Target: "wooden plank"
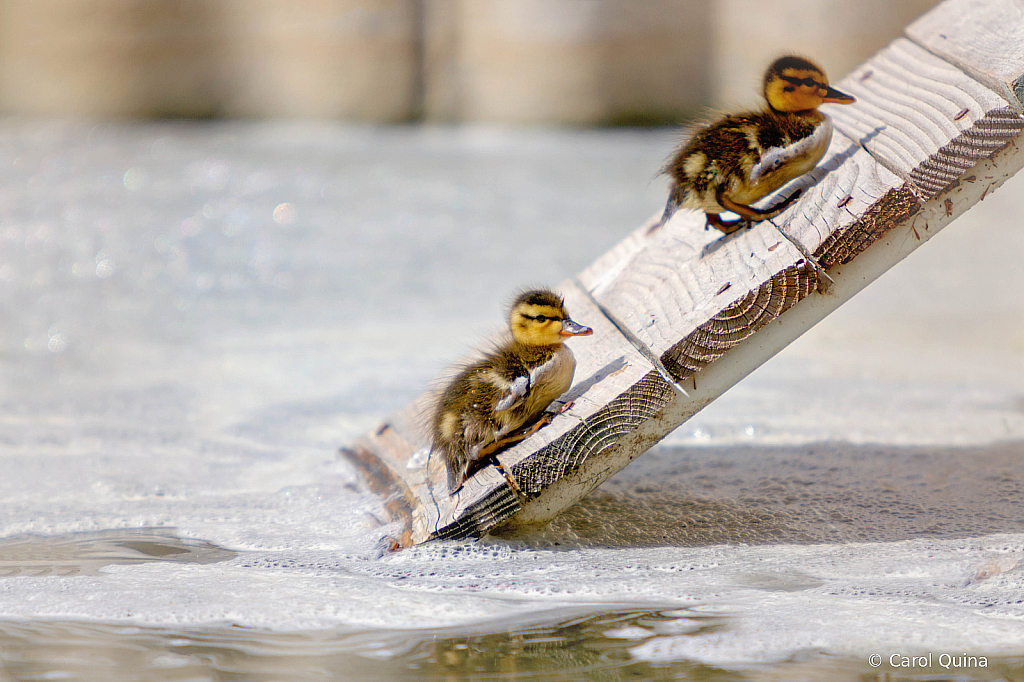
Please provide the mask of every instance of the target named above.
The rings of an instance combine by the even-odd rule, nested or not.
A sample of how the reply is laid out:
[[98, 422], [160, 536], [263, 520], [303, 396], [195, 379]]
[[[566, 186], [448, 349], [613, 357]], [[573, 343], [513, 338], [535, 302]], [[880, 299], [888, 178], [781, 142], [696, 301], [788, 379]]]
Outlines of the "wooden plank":
[[1020, 0], [948, 0], [906, 27], [906, 35], [916, 43], [962, 69], [968, 74], [1006, 99], [1018, 109], [1024, 109], [1024, 3]]
[[[798, 265], [805, 257], [774, 229], [745, 230], [725, 240], [719, 231], [705, 230], [703, 214], [680, 212], [664, 226], [649, 236], [635, 235], [633, 241], [642, 243], [636, 252], [623, 252], [617, 261], [602, 260], [580, 273], [579, 281], [603, 306], [621, 319], [633, 334], [659, 357], [723, 310], [744, 300], [748, 291], [758, 288], [784, 270], [803, 271]], [[814, 288], [812, 282], [804, 282], [805, 286], [798, 298]]]
[[704, 216], [683, 210], [651, 235], [643, 225], [561, 289], [574, 318], [596, 329], [593, 337], [571, 341], [578, 363], [576, 380], [567, 397], [574, 406], [530, 438], [497, 456], [516, 484], [514, 489], [495, 466], [484, 467], [453, 497], [446, 491], [446, 476], [438, 457], [428, 459], [420, 412], [429, 396], [348, 450], [349, 457], [379, 489], [386, 490], [394, 517], [405, 519], [407, 531], [397, 544], [476, 535], [491, 529], [547, 521], [631, 461], [893, 265], [1024, 165], [1024, 118], [999, 94], [913, 42], [900, 38], [837, 85], [859, 98], [855, 105], [829, 108], [837, 129], [823, 163], [792, 185], [804, 189], [802, 199], [778, 218], [726, 236], [703, 229]]
[[971, 78], [961, 70], [905, 39], [898, 39], [841, 82], [858, 100], [858, 106], [838, 108], [833, 115], [836, 128], [857, 141], [881, 164], [910, 183], [909, 189], [922, 199], [928, 199], [947, 186], [967, 169], [1005, 145], [1007, 135], [1018, 129], [1020, 116], [1004, 98]]

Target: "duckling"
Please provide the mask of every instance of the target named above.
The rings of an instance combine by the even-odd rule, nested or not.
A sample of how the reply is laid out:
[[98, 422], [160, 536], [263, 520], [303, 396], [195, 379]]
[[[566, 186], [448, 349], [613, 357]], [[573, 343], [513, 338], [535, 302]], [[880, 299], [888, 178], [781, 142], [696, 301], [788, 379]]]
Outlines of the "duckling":
[[[799, 190], [773, 207], [757, 210], [752, 204], [814, 167], [828, 148], [832, 134], [832, 121], [817, 109], [823, 103], [851, 104], [856, 99], [831, 87], [822, 69], [804, 58], [790, 55], [779, 58], [768, 67], [763, 80], [763, 92], [767, 105], [763, 110], [730, 115], [699, 130], [681, 147], [663, 171], [673, 178], [669, 198], [660, 221], [649, 232], [663, 225], [681, 207], [705, 211], [708, 224], [728, 234], [753, 221], [766, 220], [777, 215], [799, 197]], [[726, 221], [719, 216], [724, 210], [740, 215], [738, 220]]]
[[432, 448], [443, 452], [449, 475], [449, 490], [454, 494], [473, 471], [498, 449], [522, 439], [549, 421], [540, 418], [547, 407], [570, 387], [575, 369], [575, 357], [563, 343], [566, 337], [591, 335], [593, 330], [570, 320], [562, 298], [549, 289], [528, 290], [518, 296], [510, 309], [509, 320], [511, 336], [483, 358], [467, 366], [446, 386], [437, 402], [432, 419]]

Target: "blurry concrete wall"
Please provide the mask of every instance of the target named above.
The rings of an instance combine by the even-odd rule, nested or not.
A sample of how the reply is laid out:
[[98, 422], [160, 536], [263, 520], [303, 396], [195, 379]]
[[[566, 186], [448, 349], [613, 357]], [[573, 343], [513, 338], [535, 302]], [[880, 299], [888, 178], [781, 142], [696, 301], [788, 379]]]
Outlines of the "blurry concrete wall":
[[790, 52], [811, 57], [825, 69], [831, 80], [837, 80], [902, 33], [902, 28], [937, 4], [935, 0], [717, 0], [714, 18], [714, 42], [721, 47], [713, 54], [713, 99], [720, 104], [747, 102], [760, 96], [761, 79], [766, 65], [775, 57]]
[[396, 121], [412, 118], [419, 94], [417, 81], [420, 57], [420, 4], [411, 0], [206, 0], [220, 12], [220, 28], [225, 54], [221, 65], [224, 88], [219, 108], [227, 116], [339, 118], [372, 121]]
[[0, 112], [8, 114], [83, 115], [106, 117], [167, 116], [304, 117], [387, 122], [418, 120], [530, 123], [637, 123], [679, 120], [712, 103], [756, 103], [759, 77], [769, 59], [791, 49], [819, 59], [835, 79], [900, 33], [904, 25], [934, 4], [934, 0], [601, 0], [0, 0]]
[[590, 123], [673, 118], [693, 110], [708, 102], [712, 0], [441, 0], [427, 2], [425, 113], [430, 119], [530, 122]]
[[0, 0], [0, 110], [6, 113], [75, 114], [121, 116], [206, 113], [215, 101], [218, 83], [209, 66], [217, 61], [218, 36], [210, 2], [203, 0], [176, 0], [168, 3], [157, 0]]

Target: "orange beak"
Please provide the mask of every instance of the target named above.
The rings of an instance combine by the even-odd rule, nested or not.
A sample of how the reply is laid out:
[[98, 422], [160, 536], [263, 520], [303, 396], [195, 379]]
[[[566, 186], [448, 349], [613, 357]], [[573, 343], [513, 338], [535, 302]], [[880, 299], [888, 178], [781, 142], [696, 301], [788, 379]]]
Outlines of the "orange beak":
[[592, 335], [593, 331], [591, 328], [580, 325], [567, 318], [562, 321], [562, 329], [559, 331], [559, 335], [564, 337]]
[[839, 91], [827, 85], [823, 99], [823, 103], [850, 104], [856, 102], [855, 98]]

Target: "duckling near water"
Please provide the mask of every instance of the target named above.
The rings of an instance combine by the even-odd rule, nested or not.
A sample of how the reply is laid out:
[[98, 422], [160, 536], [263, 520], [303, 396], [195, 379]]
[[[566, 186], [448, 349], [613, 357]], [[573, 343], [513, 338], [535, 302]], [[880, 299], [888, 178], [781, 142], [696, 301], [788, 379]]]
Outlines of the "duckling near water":
[[[591, 335], [593, 330], [571, 320], [566, 312], [562, 298], [547, 289], [524, 291], [514, 302], [510, 312], [511, 337], [483, 358], [464, 368], [444, 389], [436, 405], [432, 422], [432, 447], [443, 452], [448, 469], [450, 492], [456, 492], [472, 472], [499, 448], [521, 440], [548, 422], [539, 418], [547, 407], [570, 387], [575, 369], [575, 357], [563, 343], [565, 337]], [[524, 432], [518, 431], [531, 423], [534, 427]]]
[[[822, 69], [802, 57], [784, 56], [772, 62], [764, 77], [762, 90], [768, 106], [763, 110], [728, 116], [698, 131], [683, 145], [663, 171], [674, 179], [662, 219], [650, 232], [667, 222], [679, 207], [704, 210], [708, 224], [728, 234], [744, 225], [774, 217], [799, 197], [799, 191], [769, 209], [757, 209], [750, 205], [813, 168], [825, 153], [832, 135], [832, 122], [816, 108], [823, 103], [850, 104], [854, 98], [830, 87]], [[740, 215], [740, 219], [725, 222], [719, 215], [726, 210]]]

